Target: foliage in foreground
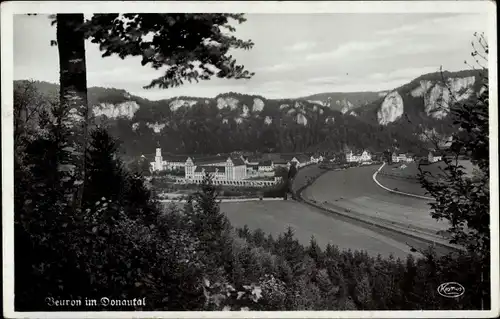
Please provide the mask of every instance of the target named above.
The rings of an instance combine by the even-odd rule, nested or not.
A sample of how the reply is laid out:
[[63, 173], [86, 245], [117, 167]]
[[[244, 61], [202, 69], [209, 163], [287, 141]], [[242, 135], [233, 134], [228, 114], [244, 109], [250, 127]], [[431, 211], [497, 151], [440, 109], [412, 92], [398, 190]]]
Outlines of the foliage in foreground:
[[[61, 299], [99, 299], [103, 296], [118, 299], [147, 298], [146, 306], [135, 310], [302, 310], [429, 309], [478, 309], [477, 294], [466, 294], [457, 300], [443, 298], [437, 294], [436, 287], [445, 281], [458, 281], [465, 285], [467, 291], [475, 291], [478, 280], [477, 263], [471, 262], [467, 255], [439, 258], [430, 252], [427, 259], [416, 259], [410, 255], [406, 260], [368, 256], [365, 252], [340, 250], [330, 244], [323, 251], [313, 238], [307, 247], [300, 244], [290, 229], [275, 239], [259, 230], [251, 232], [246, 228], [234, 230], [219, 208], [216, 191], [208, 176], [197, 193], [182, 207], [172, 207], [161, 213], [151, 200], [140, 179], [121, 170], [120, 163], [106, 152], [98, 151], [112, 149], [112, 141], [104, 131], [96, 130], [92, 135], [93, 151], [89, 152], [89, 176], [92, 192], [86, 192], [85, 211], [75, 213], [62, 200], [63, 190], [47, 179], [58, 171], [51, 163], [57, 160], [57, 145], [50, 138], [37, 140], [28, 146], [25, 161], [16, 167], [16, 183], [19, 187], [16, 193], [16, 272], [24, 275], [16, 277], [16, 310], [55, 310], [46, 304], [46, 296]], [[58, 310], [91, 310], [82, 306], [77, 309], [58, 306]], [[35, 155], [39, 156], [37, 160], [28, 164], [26, 159]], [[104, 174], [109, 182], [105, 186], [100, 183]], [[126, 307], [116, 307], [112, 310], [133, 310]], [[93, 310], [104, 310], [106, 307], [89, 307]], [[123, 201], [128, 197], [135, 197], [133, 201]]]
[[[486, 67], [482, 66], [480, 60], [487, 63], [489, 48], [484, 35], [475, 34], [477, 42], [473, 46], [474, 50], [471, 55], [482, 69], [482, 87], [475, 100], [460, 103], [453, 99], [450, 109], [452, 118], [459, 129], [454, 133], [452, 142], [443, 159], [444, 167], [439, 174], [433, 174], [420, 167], [419, 178], [421, 185], [436, 200], [430, 204], [432, 217], [439, 220], [446, 220], [450, 222], [449, 232], [451, 236], [451, 243], [458, 244], [466, 248], [471, 259], [482, 266], [478, 269], [480, 274], [479, 289], [476, 293], [484, 300], [488, 299], [490, 287], [489, 281], [490, 273], [490, 242], [491, 238], [490, 219], [489, 124], [489, 96], [488, 71]], [[459, 161], [462, 156], [468, 156], [475, 167], [473, 173], [469, 175]]]
[[[216, 190], [207, 176], [197, 193], [182, 207], [176, 206], [160, 211], [139, 174], [127, 172], [116, 155], [116, 143], [105, 130], [98, 128], [92, 132], [87, 154], [86, 177], [82, 209], [77, 211], [68, 203], [64, 172], [57, 168], [64, 161], [67, 132], [58, 122], [49, 120], [42, 113], [36, 137], [16, 140], [15, 169], [15, 271], [15, 308], [21, 311], [56, 310], [45, 302], [47, 297], [59, 299], [99, 299], [103, 296], [115, 299], [147, 298], [143, 308], [114, 307], [113, 310], [302, 310], [433, 309], [487, 309], [489, 305], [483, 278], [487, 274], [476, 254], [470, 252], [440, 257], [429, 251], [424, 258], [409, 257], [405, 260], [369, 256], [366, 252], [340, 250], [330, 244], [323, 250], [314, 239], [305, 247], [294, 236], [292, 228], [276, 238], [257, 230], [251, 233], [248, 228], [233, 229], [219, 207]], [[443, 298], [435, 290], [442, 282], [459, 281], [465, 288], [466, 293], [458, 299]], [[105, 310], [103, 306], [83, 307], [57, 307], [58, 310]]]

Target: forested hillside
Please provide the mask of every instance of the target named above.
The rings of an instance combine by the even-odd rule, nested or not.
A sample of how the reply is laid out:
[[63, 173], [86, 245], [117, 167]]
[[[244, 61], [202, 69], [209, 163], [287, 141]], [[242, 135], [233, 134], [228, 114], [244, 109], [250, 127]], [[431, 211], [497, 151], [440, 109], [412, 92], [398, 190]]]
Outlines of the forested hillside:
[[[449, 136], [454, 130], [447, 105], [454, 99], [461, 100], [473, 98], [479, 90], [478, 71], [462, 71], [453, 73], [447, 72], [424, 75], [388, 93], [365, 92], [357, 93], [331, 93], [319, 94], [301, 99], [268, 99], [261, 96], [240, 94], [232, 92], [220, 94], [214, 98], [179, 97], [156, 101], [152, 101], [128, 94], [125, 90], [92, 87], [88, 92], [89, 104], [93, 106], [94, 123], [105, 125], [113, 135], [122, 141], [121, 149], [125, 154], [132, 155], [151, 153], [158, 143], [167, 151], [174, 153], [211, 154], [235, 151], [284, 152], [317, 151], [338, 151], [347, 146], [354, 149], [368, 149], [372, 151], [380, 151], [390, 148], [397, 148], [403, 151], [421, 152], [426, 147], [425, 134], [431, 132], [435, 135]], [[44, 82], [35, 82], [36, 87], [45, 95], [57, 95], [57, 85]], [[355, 105], [349, 100], [358, 101]], [[24, 83], [19, 81], [15, 85]]]

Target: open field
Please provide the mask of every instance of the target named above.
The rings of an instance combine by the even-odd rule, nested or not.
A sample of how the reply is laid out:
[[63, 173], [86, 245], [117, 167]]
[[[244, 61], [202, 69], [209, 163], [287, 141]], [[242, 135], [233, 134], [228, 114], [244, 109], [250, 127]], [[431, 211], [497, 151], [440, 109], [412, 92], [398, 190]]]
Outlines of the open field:
[[383, 235], [379, 233], [332, 217], [322, 213], [304, 204], [289, 200], [288, 201], [225, 203], [221, 203], [221, 211], [227, 215], [232, 225], [236, 227], [242, 227], [246, 225], [253, 230], [260, 228], [266, 233], [270, 233], [275, 237], [285, 232], [289, 225], [294, 229], [296, 238], [302, 243], [307, 245], [312, 235], [314, 235], [319, 245], [323, 247], [330, 243], [338, 246], [342, 249], [363, 250], [374, 256], [380, 254], [387, 257], [391, 254], [403, 258], [410, 254], [410, 249], [405, 243]]
[[307, 181], [317, 176], [323, 172], [325, 172], [325, 169], [321, 169], [319, 165], [311, 165], [300, 169], [294, 179], [294, 181], [292, 187], [293, 190], [296, 191], [301, 187], [304, 185], [306, 185]]
[[[423, 189], [418, 181], [418, 177], [419, 172], [417, 163], [396, 163], [391, 165], [385, 165], [377, 176], [377, 180], [383, 185], [391, 189], [412, 194], [423, 196], [431, 196]], [[432, 174], [433, 177], [442, 174], [442, 170], [445, 166], [444, 162], [438, 162], [422, 166], [423, 170]], [[462, 165], [469, 176], [473, 173], [473, 164], [469, 161], [462, 160], [458, 163]]]
[[369, 166], [329, 172], [320, 177], [317, 181], [303, 192], [303, 197], [313, 200], [325, 206], [346, 211], [350, 211], [366, 216], [384, 220], [398, 224], [411, 229], [423, 229], [435, 234], [438, 231], [448, 228], [447, 222], [438, 222], [430, 216], [429, 202], [425, 200], [392, 194], [376, 185], [372, 179], [372, 175], [376, 171], [378, 167]]
[[[416, 179], [419, 173], [418, 165], [415, 161], [411, 163], [395, 163], [391, 165], [385, 165], [379, 174], [385, 174], [390, 175], [396, 177], [400, 177], [404, 179]], [[434, 163], [422, 165], [421, 164], [421, 168], [425, 171], [431, 173], [432, 175], [436, 175], [440, 174], [445, 166], [445, 162], [438, 162]], [[472, 174], [474, 167], [470, 161], [466, 160], [459, 160], [458, 163], [463, 166], [467, 174]]]
[[[242, 227], [246, 225], [253, 230], [260, 228], [266, 233], [276, 236], [285, 232], [289, 225], [294, 229], [296, 238], [306, 246], [313, 234], [319, 244], [323, 247], [330, 243], [336, 245], [341, 249], [364, 250], [374, 256], [380, 254], [384, 256], [392, 255], [403, 258], [411, 253], [409, 245], [420, 248], [428, 246], [426, 242], [400, 234], [385, 230], [376, 226], [372, 226], [357, 222], [344, 217], [335, 215], [293, 200], [281, 201], [221, 202], [221, 211], [227, 215], [233, 227]], [[386, 195], [392, 198], [401, 199], [397, 196], [386, 192], [378, 188], [370, 178], [377, 167], [363, 167], [342, 171], [334, 171], [328, 172], [305, 191], [304, 194], [311, 190], [318, 192], [317, 182], [323, 183], [333, 176], [349, 172], [349, 176], [358, 172], [368, 173], [369, 182], [373, 184], [372, 195], [375, 190], [380, 195]], [[309, 179], [323, 171], [317, 166], [311, 166], [300, 170], [293, 185], [297, 188], [304, 184]], [[393, 205], [401, 207], [403, 200], [399, 203], [386, 202], [388, 210]], [[351, 198], [360, 197], [359, 188], [355, 191], [351, 190], [352, 194]], [[331, 185], [325, 185], [329, 188], [319, 191], [319, 193], [327, 193], [332, 190]], [[378, 199], [377, 204], [380, 205], [380, 199]], [[355, 182], [354, 178], [351, 182]]]
[[421, 186], [417, 180], [408, 180], [381, 174], [377, 174], [377, 180], [384, 186], [397, 191], [423, 196], [431, 196], [427, 194], [425, 189]]

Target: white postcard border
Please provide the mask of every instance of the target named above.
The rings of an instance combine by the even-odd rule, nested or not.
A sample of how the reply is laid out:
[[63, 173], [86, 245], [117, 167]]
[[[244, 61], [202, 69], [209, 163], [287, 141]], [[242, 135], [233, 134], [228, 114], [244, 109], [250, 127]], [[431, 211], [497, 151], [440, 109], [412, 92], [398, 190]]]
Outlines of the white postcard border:
[[[1, 29], [2, 119], [2, 186], [3, 270], [3, 302], [4, 316], [8, 318], [174, 318], [360, 318], [478, 318], [495, 317], [499, 315], [499, 276], [498, 155], [498, 96], [496, 10], [496, 4], [491, 1], [341, 1], [300, 1], [296, 2], [266, 1], [134, 1], [110, 2], [100, 1], [17, 1], [1, 3]], [[13, 116], [12, 112], [13, 88], [13, 14], [38, 13], [42, 14], [78, 12], [90, 13], [107, 12], [116, 12], [117, 4], [121, 12], [226, 12], [299, 14], [310, 13], [478, 13], [488, 14], [489, 68], [490, 96], [490, 139], [491, 213], [491, 287], [492, 309], [488, 311], [292, 311], [270, 312], [128, 312], [14, 312], [14, 305], [13, 192]]]

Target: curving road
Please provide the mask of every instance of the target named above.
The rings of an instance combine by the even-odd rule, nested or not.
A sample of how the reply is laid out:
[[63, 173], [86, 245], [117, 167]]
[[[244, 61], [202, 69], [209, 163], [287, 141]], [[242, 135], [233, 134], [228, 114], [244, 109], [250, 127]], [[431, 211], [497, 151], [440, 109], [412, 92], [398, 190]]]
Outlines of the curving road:
[[316, 180], [314, 184], [307, 188], [303, 193], [304, 198], [315, 200], [325, 206], [362, 215], [374, 220], [378, 219], [393, 223], [401, 227], [406, 227], [410, 231], [419, 231], [426, 232], [430, 235], [448, 228], [448, 224], [444, 222], [438, 222], [430, 216], [430, 210], [429, 201], [395, 194], [389, 192], [381, 188], [371, 178], [379, 166], [366, 166], [344, 170], [328, 172]]

